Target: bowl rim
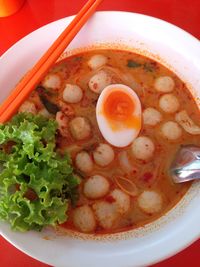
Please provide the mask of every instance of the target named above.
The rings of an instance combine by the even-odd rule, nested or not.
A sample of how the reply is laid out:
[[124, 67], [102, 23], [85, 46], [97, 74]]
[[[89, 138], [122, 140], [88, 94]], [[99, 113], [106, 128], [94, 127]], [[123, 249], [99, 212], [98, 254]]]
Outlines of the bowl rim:
[[[128, 14], [133, 15], [133, 14], [137, 16], [144, 17], [151, 19], [155, 21], [157, 20], [160, 23], [167, 25], [176, 29], [184, 34], [184, 35], [188, 35], [189, 38], [191, 38], [196, 41], [200, 44], [200, 40], [196, 37], [191, 34], [180, 27], [172, 23], [167, 21], [150, 15], [146, 15], [141, 13], [126, 11], [111, 10], [109, 11], [96, 11], [95, 14], [101, 14], [105, 15], [109, 13], [112, 14], [112, 13], [119, 14]], [[41, 26], [41, 27], [34, 29], [36, 30], [31, 31], [26, 35], [21, 38], [7, 49], [0, 57], [0, 59], [7, 55], [10, 51], [11, 50], [20, 43], [20, 42], [29, 38], [29, 35], [31, 35], [35, 32], [36, 32], [40, 29], [42, 29], [47, 27], [50, 25], [56, 23], [54, 22], [64, 21], [67, 19], [71, 20], [75, 17], [76, 13], [75, 15], [70, 15], [48, 23]]]

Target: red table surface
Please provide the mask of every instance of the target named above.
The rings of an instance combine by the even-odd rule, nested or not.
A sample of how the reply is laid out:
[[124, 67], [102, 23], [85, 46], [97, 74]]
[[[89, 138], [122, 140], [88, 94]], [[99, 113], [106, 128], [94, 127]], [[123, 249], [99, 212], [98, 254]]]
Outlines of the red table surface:
[[[0, 18], [0, 56], [17, 41], [32, 31], [48, 23], [67, 16], [77, 13], [86, 0], [27, 0], [18, 13], [5, 18]], [[160, 18], [172, 23], [180, 27], [189, 32], [197, 38], [200, 39], [200, 0], [105, 0], [98, 9], [101, 10], [120, 10], [140, 13]], [[21, 252], [11, 245], [0, 236], [0, 267], [19, 267], [23, 266], [28, 267], [45, 267], [46, 265], [33, 259]], [[187, 266], [198, 267], [200, 266], [200, 240], [188, 247], [188, 248], [169, 259], [155, 265], [153, 267], [183, 267]]]

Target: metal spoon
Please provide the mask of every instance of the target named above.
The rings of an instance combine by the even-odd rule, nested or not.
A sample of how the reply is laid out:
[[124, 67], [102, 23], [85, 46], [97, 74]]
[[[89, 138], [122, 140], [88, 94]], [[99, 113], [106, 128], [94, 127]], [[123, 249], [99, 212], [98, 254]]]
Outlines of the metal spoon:
[[174, 182], [176, 183], [180, 183], [189, 181], [194, 180], [200, 180], [200, 147], [199, 147], [192, 145], [185, 145], [187, 146], [182, 146], [179, 151], [178, 151], [172, 164], [170, 168], [170, 173]]

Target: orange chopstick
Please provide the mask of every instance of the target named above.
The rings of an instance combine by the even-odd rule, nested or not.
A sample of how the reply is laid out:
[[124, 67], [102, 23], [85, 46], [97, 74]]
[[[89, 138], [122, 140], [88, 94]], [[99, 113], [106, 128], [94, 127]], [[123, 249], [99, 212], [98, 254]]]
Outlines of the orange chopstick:
[[9, 97], [4, 101], [0, 108], [0, 123], [3, 123], [10, 119], [15, 113], [19, 107], [22, 103], [35, 88], [35, 87], [40, 81], [54, 62], [55, 62], [62, 53], [73, 39], [75, 36], [87, 21], [92, 14], [93, 14], [97, 7], [103, 0], [89, 0], [79, 12], [76, 16], [68, 26], [61, 34], [51, 46], [34, 66], [24, 77], [15, 88], [11, 93]]

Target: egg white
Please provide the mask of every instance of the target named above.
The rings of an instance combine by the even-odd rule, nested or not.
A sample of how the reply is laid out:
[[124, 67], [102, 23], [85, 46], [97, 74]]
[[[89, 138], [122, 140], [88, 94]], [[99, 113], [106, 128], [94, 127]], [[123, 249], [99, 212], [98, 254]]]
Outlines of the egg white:
[[113, 145], [114, 146], [119, 147], [123, 147], [127, 146], [132, 143], [132, 142], [138, 135], [140, 131], [140, 129], [134, 129], [126, 128], [126, 125], [120, 124], [123, 126], [122, 129], [119, 129], [115, 131], [111, 128], [109, 120], [107, 119], [102, 111], [104, 102], [110, 93], [116, 91], [120, 91], [124, 92], [130, 96], [133, 101], [135, 107], [133, 112], [133, 116], [139, 117], [141, 120], [141, 103], [136, 93], [129, 87], [125, 85], [121, 84], [114, 84], [106, 87], [104, 89], [99, 97], [96, 108], [96, 116], [98, 125], [101, 132], [106, 141]]

